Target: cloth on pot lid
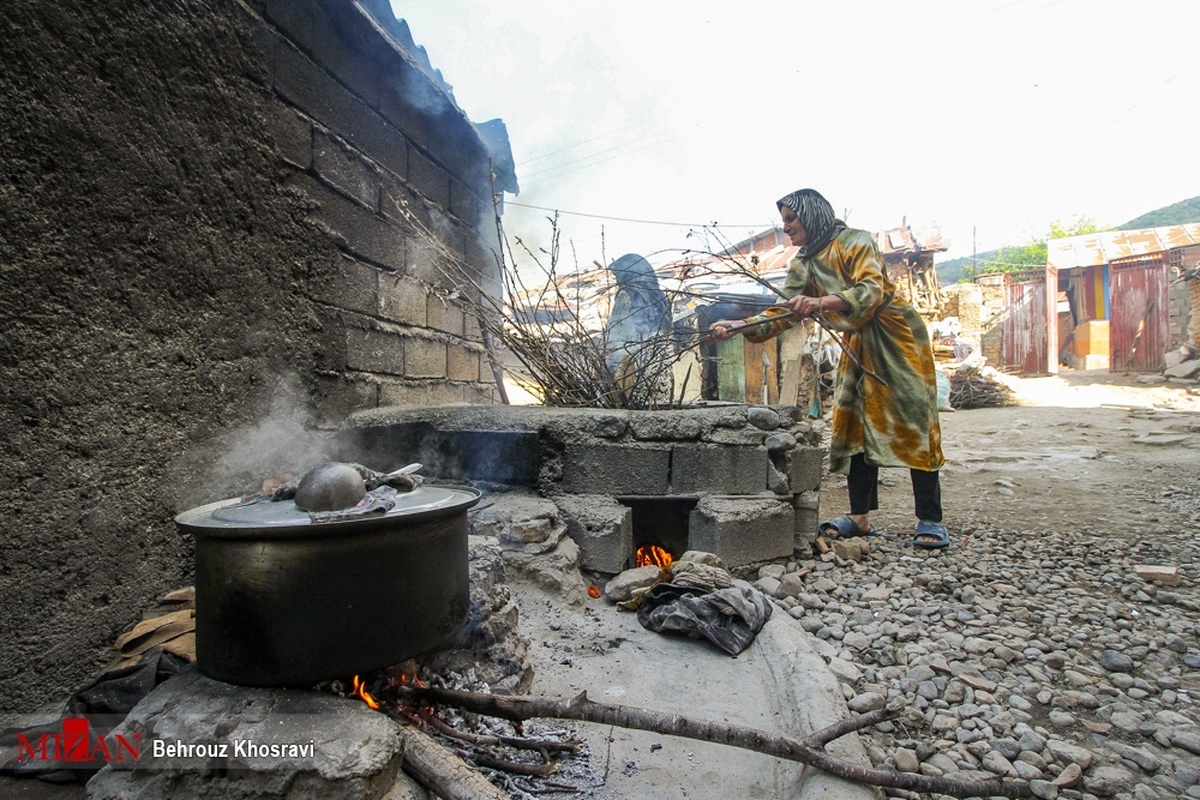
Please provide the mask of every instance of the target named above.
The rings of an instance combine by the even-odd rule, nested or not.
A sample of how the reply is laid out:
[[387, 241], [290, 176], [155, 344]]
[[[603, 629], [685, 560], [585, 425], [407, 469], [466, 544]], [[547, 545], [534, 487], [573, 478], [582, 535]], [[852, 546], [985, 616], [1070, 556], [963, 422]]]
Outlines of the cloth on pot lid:
[[328, 511], [308, 512], [311, 520], [315, 523], [328, 522], [358, 517], [375, 513], [385, 514], [396, 505], [397, 490], [390, 486], [384, 485], [367, 492], [357, 504], [349, 508]]
[[637, 609], [638, 621], [643, 627], [655, 632], [685, 634], [692, 638], [705, 637], [730, 655], [736, 656], [750, 644], [772, 613], [772, 605], [765, 595], [753, 588], [733, 586], [706, 593], [702, 589], [659, 582], [650, 588], [641, 598]]

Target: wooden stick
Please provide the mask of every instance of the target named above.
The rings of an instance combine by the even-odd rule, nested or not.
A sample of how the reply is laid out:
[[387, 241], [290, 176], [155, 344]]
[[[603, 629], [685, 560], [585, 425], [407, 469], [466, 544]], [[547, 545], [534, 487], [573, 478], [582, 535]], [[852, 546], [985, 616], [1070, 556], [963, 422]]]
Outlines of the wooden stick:
[[496, 787], [472, 766], [440, 744], [431, 736], [415, 728], [402, 726], [399, 731], [404, 744], [403, 769], [425, 787], [445, 800], [511, 800], [510, 795]]
[[849, 721], [841, 722], [803, 738], [773, 734], [752, 728], [702, 720], [640, 708], [599, 703], [589, 700], [585, 691], [568, 701], [522, 696], [502, 696], [445, 689], [406, 687], [398, 690], [406, 702], [419, 703], [435, 702], [462, 708], [475, 713], [516, 721], [538, 718], [571, 719], [635, 729], [728, 745], [803, 763], [835, 776], [859, 783], [921, 792], [946, 794], [957, 797], [994, 796], [1013, 798], [1032, 797], [1032, 792], [1027, 782], [1008, 780], [966, 781], [868, 768], [829, 755], [822, 745], [841, 735], [874, 724], [897, 715], [902, 709], [891, 707], [868, 713]]

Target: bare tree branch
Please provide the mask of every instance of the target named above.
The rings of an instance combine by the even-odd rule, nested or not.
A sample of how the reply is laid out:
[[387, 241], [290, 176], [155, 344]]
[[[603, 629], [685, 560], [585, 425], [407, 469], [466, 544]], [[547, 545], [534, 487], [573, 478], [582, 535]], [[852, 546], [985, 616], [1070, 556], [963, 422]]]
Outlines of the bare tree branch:
[[835, 757], [823, 750], [827, 743], [843, 735], [897, 715], [901, 708], [882, 709], [830, 727], [803, 738], [773, 734], [752, 728], [691, 718], [677, 714], [667, 714], [646, 709], [593, 702], [583, 693], [568, 701], [522, 696], [502, 696], [438, 688], [405, 688], [398, 689], [402, 698], [411, 703], [439, 703], [490, 716], [516, 721], [538, 718], [571, 719], [635, 729], [728, 745], [806, 764], [829, 774], [859, 783], [927, 793], [937, 793], [960, 797], [1032, 797], [1028, 783], [1011, 780], [968, 781], [867, 768]]

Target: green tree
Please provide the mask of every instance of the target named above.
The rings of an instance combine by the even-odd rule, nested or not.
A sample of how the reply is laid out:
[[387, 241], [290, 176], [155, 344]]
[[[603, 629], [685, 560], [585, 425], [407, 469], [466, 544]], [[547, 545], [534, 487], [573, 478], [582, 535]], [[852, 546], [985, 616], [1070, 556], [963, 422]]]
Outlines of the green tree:
[[1025, 244], [1006, 246], [990, 252], [978, 261], [977, 274], [983, 274], [1001, 272], [1018, 272], [1043, 268], [1047, 262], [1048, 246], [1049, 240], [1093, 233], [1107, 229], [1099, 227], [1092, 217], [1079, 217], [1071, 225], [1058, 220], [1051, 221], [1048, 235]]

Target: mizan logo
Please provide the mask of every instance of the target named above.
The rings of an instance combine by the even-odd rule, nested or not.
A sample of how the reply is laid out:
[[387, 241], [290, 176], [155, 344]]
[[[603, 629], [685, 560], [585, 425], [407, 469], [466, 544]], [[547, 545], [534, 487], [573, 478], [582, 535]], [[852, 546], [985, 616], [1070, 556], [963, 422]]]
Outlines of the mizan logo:
[[58, 733], [44, 733], [30, 741], [26, 734], [17, 733], [17, 762], [35, 761], [71, 764], [123, 761], [137, 761], [140, 752], [141, 734], [123, 735], [114, 733], [110, 739], [92, 730], [89, 719], [80, 717], [67, 717], [62, 720], [62, 731]]

